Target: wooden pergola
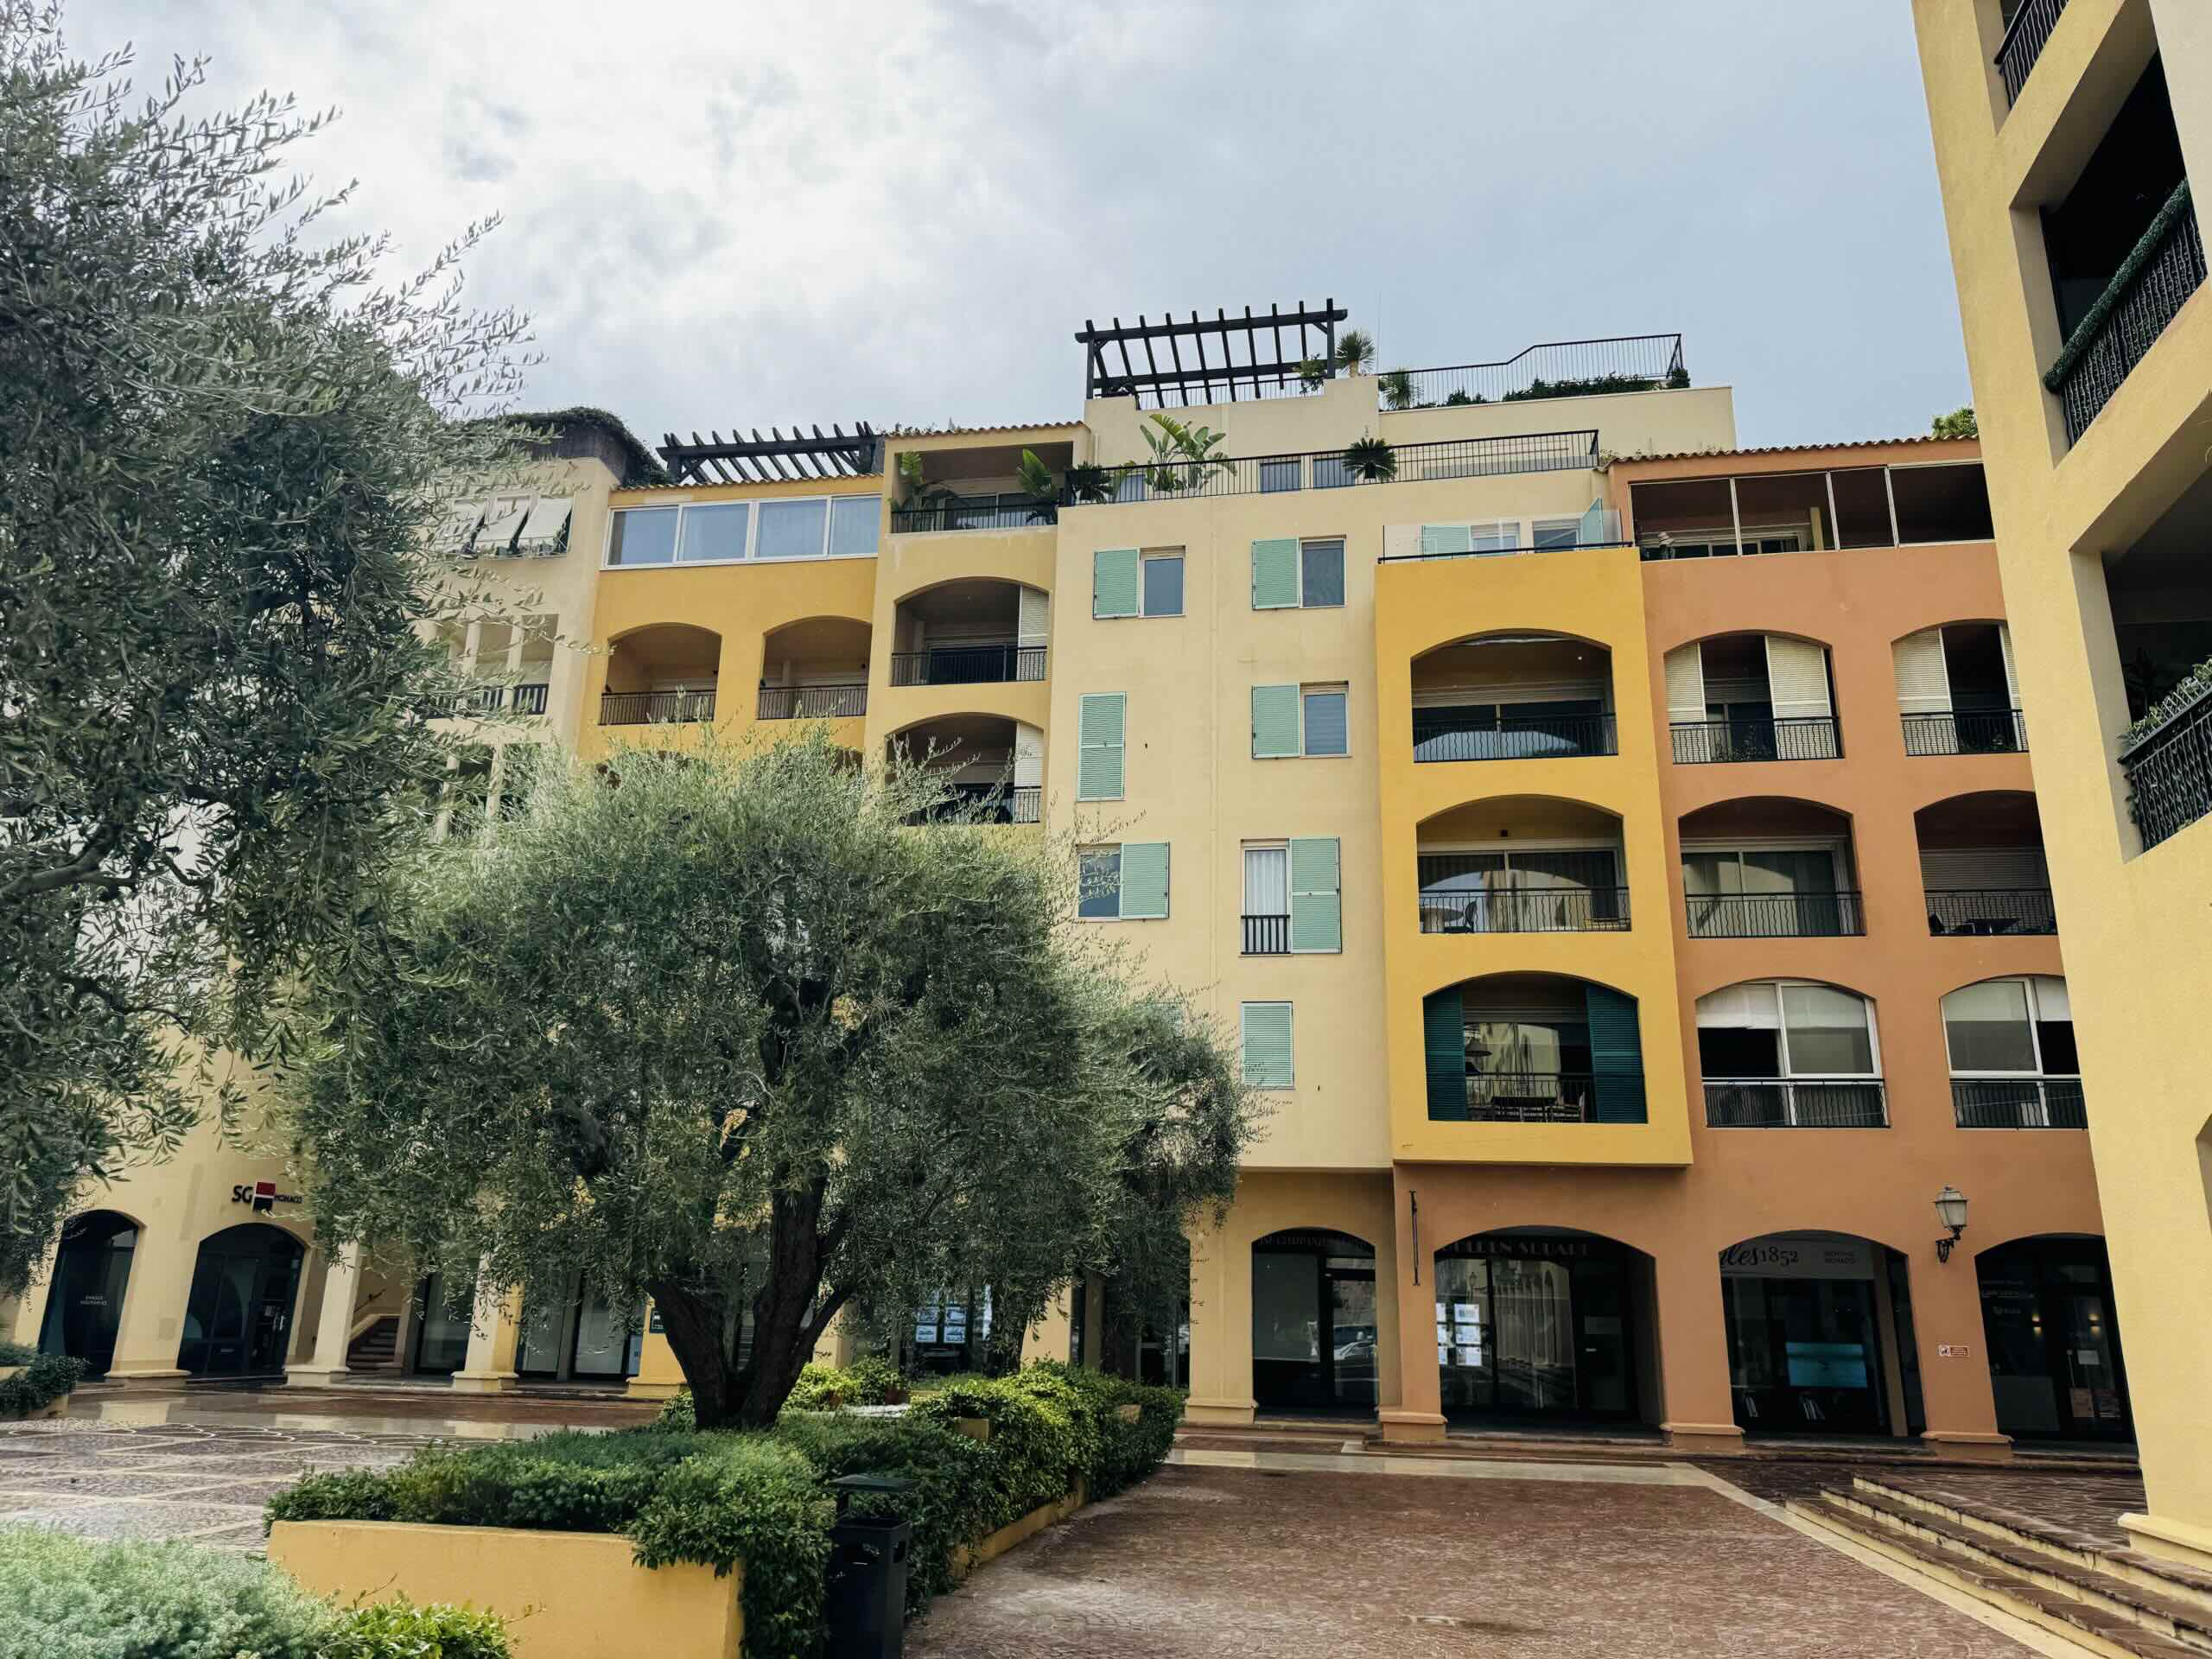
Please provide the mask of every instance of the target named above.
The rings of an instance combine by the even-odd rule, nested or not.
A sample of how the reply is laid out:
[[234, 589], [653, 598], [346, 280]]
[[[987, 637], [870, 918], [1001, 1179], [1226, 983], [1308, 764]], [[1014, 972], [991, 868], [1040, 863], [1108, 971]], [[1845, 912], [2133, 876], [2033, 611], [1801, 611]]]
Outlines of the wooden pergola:
[[804, 435], [797, 427], [788, 438], [774, 427], [765, 439], [755, 428], [749, 435], [724, 439], [717, 431], [702, 440], [695, 430], [687, 444], [670, 431], [658, 450], [674, 484], [761, 482], [814, 478], [848, 478], [880, 473], [882, 462], [881, 437], [864, 421], [849, 435], [835, 423], [827, 436], [817, 424]]
[[[1192, 310], [1188, 321], [1176, 321], [1170, 313], [1156, 322], [1140, 314], [1135, 325], [1124, 325], [1117, 315], [1103, 329], [1091, 318], [1074, 337], [1086, 350], [1086, 398], [1132, 395], [1146, 409], [1236, 401], [1241, 392], [1250, 399], [1287, 391], [1300, 382], [1302, 363], [1312, 358], [1328, 363], [1334, 352], [1337, 326], [1350, 315], [1331, 298], [1319, 308], [1300, 302], [1290, 311], [1271, 303], [1265, 315], [1255, 315], [1249, 305], [1235, 319], [1220, 308], [1210, 321]], [[1135, 363], [1131, 347], [1140, 347], [1147, 361], [1141, 370]], [[1191, 346], [1196, 362], [1185, 363], [1183, 346]], [[1109, 362], [1109, 347], [1119, 367]]]

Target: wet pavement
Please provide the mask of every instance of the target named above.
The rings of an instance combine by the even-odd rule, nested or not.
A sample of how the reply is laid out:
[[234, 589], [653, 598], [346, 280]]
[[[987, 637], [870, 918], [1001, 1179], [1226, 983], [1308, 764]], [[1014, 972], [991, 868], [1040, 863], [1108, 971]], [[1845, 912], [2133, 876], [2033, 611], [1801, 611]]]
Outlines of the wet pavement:
[[1224, 1653], [1375, 1659], [1640, 1659], [1690, 1655], [1770, 1659], [2015, 1658], [2032, 1651], [1982, 1621], [1786, 1524], [1759, 1503], [1681, 1463], [1642, 1468], [1190, 1452], [1129, 1493], [1089, 1509], [982, 1569], [907, 1632], [909, 1659], [1219, 1659]]

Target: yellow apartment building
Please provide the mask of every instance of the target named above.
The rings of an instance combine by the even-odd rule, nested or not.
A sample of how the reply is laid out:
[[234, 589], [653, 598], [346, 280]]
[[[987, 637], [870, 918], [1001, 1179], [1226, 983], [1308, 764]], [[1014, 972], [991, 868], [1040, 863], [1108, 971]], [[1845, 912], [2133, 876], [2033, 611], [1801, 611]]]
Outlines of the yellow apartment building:
[[[858, 754], [926, 753], [1011, 833], [1065, 836], [1083, 867], [1075, 926], [1115, 929], [1151, 972], [1193, 993], [1234, 1044], [1268, 1117], [1224, 1223], [1193, 1239], [1187, 1319], [1146, 1332], [1096, 1280], [1027, 1335], [1027, 1346], [1184, 1383], [1196, 1422], [1324, 1417], [1407, 1440], [1505, 1427], [1644, 1433], [1706, 1452], [1787, 1433], [1909, 1438], [1956, 1456], [2005, 1457], [2017, 1439], [2124, 1441], [2132, 1422], [2084, 1126], [2105, 1109], [2081, 1077], [1978, 445], [1933, 441], [1739, 451], [1730, 389], [1692, 385], [1677, 335], [1543, 345], [1498, 361], [1377, 375], [1321, 371], [1346, 315], [1332, 305], [1085, 329], [1079, 419], [942, 431], [837, 428], [664, 442], [664, 480], [607, 462], [576, 495], [559, 597], [453, 642], [505, 697], [529, 684], [543, 613], [591, 648], [557, 654], [543, 696], [548, 732], [588, 760], [617, 740], [680, 744], [821, 721]], [[664, 1340], [579, 1283], [557, 1307], [483, 1306], [472, 1324], [399, 1264], [308, 1262], [296, 1302], [283, 1274], [247, 1285], [253, 1316], [289, 1334], [226, 1367], [321, 1382], [400, 1372], [479, 1389], [583, 1380], [665, 1395], [678, 1379]], [[162, 1269], [98, 1253], [118, 1224], [79, 1223], [61, 1247], [62, 1313], [26, 1304], [16, 1328], [79, 1346], [104, 1296], [124, 1310], [111, 1375], [227, 1374], [178, 1348], [190, 1257], [234, 1218], [210, 1203], [161, 1226]], [[990, 1319], [987, 1289], [918, 1309], [899, 1346], [917, 1366], [962, 1366]], [[267, 1231], [302, 1238], [280, 1166], [239, 1170], [200, 1147], [143, 1189], [270, 1179]], [[1205, 437], [1179, 449], [1160, 415]]]
[[2212, 177], [2212, 8], [2187, 0], [1915, 0], [1916, 24], [2028, 728], [2032, 731], [2053, 892], [2080, 1016], [2080, 1058], [2128, 1360], [2149, 1512], [2122, 1520], [2141, 1549], [2212, 1568], [2212, 1420], [2203, 1403], [2212, 1359], [2212, 1122], [2204, 1080], [2212, 1067], [2212, 703], [2198, 667], [2212, 657], [2212, 308], [2193, 180]]

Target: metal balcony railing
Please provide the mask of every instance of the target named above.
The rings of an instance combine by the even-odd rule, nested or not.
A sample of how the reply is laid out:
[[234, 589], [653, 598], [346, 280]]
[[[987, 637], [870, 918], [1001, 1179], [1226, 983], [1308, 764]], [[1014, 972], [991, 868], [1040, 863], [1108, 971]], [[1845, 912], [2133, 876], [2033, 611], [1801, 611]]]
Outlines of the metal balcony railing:
[[1500, 361], [1408, 371], [1380, 376], [1379, 400], [1385, 410], [1476, 404], [1688, 386], [1680, 333], [1538, 344]]
[[598, 721], [601, 726], [703, 721], [714, 719], [716, 693], [713, 689], [631, 692], [603, 692]]
[[1014, 786], [1002, 783], [961, 783], [950, 785], [950, 797], [938, 807], [915, 814], [908, 822], [921, 823], [954, 820], [979, 823], [1025, 824], [1041, 823], [1041, 788], [1038, 786]]
[[1289, 918], [1288, 914], [1243, 914], [1243, 955], [1289, 954]]
[[[1466, 1121], [1486, 1122], [1580, 1122], [1590, 1121], [1597, 1079], [1591, 1074], [1547, 1072], [1489, 1072], [1466, 1077]], [[1640, 1075], [1632, 1078], [1639, 1090], [1643, 1083]]]
[[541, 715], [547, 710], [550, 686], [543, 682], [513, 685], [491, 684], [439, 698], [436, 704], [437, 713], [444, 717], [490, 715], [506, 709], [518, 715]]
[[1840, 728], [1834, 716], [1790, 716], [1779, 718], [1749, 717], [1675, 722], [1670, 727], [1674, 762], [1685, 765], [1836, 759], [1840, 757]]
[[893, 653], [890, 683], [899, 687], [1042, 681], [1046, 677], [1047, 649], [1045, 645], [995, 645], [933, 648], [924, 652]]
[[2086, 1129], [2086, 1111], [2082, 1080], [2077, 1077], [2000, 1078], [1952, 1078], [1955, 1122], [1961, 1128], [2032, 1129], [2037, 1128]]
[[2061, 15], [2064, 10], [2069, 0], [2021, 0], [2011, 19], [1993, 60], [2007, 92], [2008, 108], [2016, 102]]
[[1419, 896], [1421, 931], [1425, 933], [1504, 933], [1623, 931], [1629, 927], [1629, 895], [1627, 887], [1565, 887], [1546, 888], [1487, 887], [1425, 892]]
[[546, 713], [550, 684], [543, 682], [521, 683], [512, 687], [509, 701], [513, 713], [524, 715], [541, 715]]
[[1913, 756], [1941, 756], [2027, 752], [2028, 743], [2023, 711], [2015, 709], [1904, 714], [1901, 717], [1907, 754]]
[[2164, 721], [2122, 750], [2119, 760], [2129, 788], [2128, 809], [2146, 848], [2158, 844], [2212, 813], [2212, 688], [2169, 711]]
[[2187, 178], [2183, 179], [2119, 269], [2107, 289], [2081, 321], [2044, 379], [2045, 387], [2061, 398], [2070, 442], [2077, 442], [2206, 277], [2206, 256]]
[[1417, 763], [1611, 755], [1618, 753], [1615, 718], [1612, 715], [1489, 716], [1464, 708], [1414, 709], [1412, 719], [1414, 757]]
[[1015, 492], [935, 500], [919, 506], [893, 506], [891, 514], [891, 531], [898, 534], [1014, 529], [1056, 524], [1059, 505]]
[[1860, 936], [1866, 931], [1859, 893], [1847, 891], [1826, 892], [1687, 895], [1688, 935], [1697, 938], [1759, 938]]
[[760, 686], [755, 717], [762, 720], [832, 719], [862, 716], [867, 711], [867, 687], [864, 683], [794, 687]]
[[1069, 505], [1203, 499], [1397, 482], [1436, 480], [1595, 467], [1599, 459], [1597, 430], [1588, 429], [1389, 445], [1387, 464], [1371, 477], [1355, 470], [1344, 448], [1198, 461], [1132, 462], [1103, 467], [1097, 496]]
[[2050, 935], [2057, 932], [2051, 891], [2047, 888], [2024, 889], [1970, 889], [1930, 890], [1926, 893], [1930, 933], [1935, 936]]
[[1709, 1128], [1886, 1128], [1887, 1124], [1885, 1084], [1879, 1079], [1796, 1078], [1792, 1079], [1707, 1079], [1704, 1085]]

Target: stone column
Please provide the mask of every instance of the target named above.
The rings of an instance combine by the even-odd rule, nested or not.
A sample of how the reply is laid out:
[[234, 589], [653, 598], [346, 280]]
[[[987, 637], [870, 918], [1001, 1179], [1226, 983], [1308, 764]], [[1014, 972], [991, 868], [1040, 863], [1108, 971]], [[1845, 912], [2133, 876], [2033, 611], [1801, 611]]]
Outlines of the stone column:
[[347, 1245], [328, 1258], [312, 1358], [287, 1365], [285, 1380], [288, 1386], [322, 1387], [348, 1374], [346, 1360], [359, 1279], [359, 1247]]
[[1933, 1243], [1921, 1245], [1910, 1255], [1910, 1293], [1927, 1422], [1922, 1439], [1930, 1448], [1948, 1456], [2009, 1461], [2012, 1454], [2012, 1440], [1997, 1429], [1977, 1275], [1971, 1242], [1961, 1241], [1948, 1262], [1938, 1262]]
[[[1236, 1234], [1214, 1230], [1191, 1237], [1191, 1370], [1185, 1420], [1194, 1424], [1237, 1425], [1251, 1423], [1256, 1406], [1251, 1389], [1251, 1249]], [[1093, 1357], [1102, 1354], [1103, 1305], [1095, 1304], [1086, 1327], [1086, 1346]]]
[[520, 1290], [517, 1289], [503, 1293], [480, 1286], [463, 1368], [453, 1375], [450, 1386], [457, 1392], [497, 1393], [512, 1389], [518, 1381], [516, 1363], [520, 1336]]
[[657, 1327], [652, 1309], [648, 1303], [647, 1326], [642, 1338], [639, 1372], [626, 1382], [626, 1394], [628, 1398], [657, 1401], [669, 1399], [684, 1386], [684, 1377], [665, 1335]]

